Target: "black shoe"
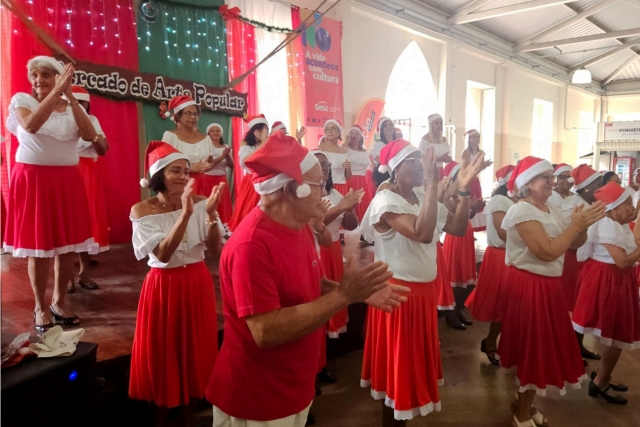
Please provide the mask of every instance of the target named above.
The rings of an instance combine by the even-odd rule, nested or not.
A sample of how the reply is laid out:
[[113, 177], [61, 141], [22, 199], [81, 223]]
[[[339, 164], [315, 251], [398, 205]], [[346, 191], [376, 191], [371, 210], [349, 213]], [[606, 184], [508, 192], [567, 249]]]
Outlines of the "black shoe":
[[452, 316], [447, 313], [451, 313], [452, 312], [447, 312], [445, 319], [446, 319], [446, 324], [450, 326], [455, 329], [459, 330], [466, 331], [466, 326], [461, 323], [457, 316]]
[[484, 338], [481, 342], [481, 346], [480, 351], [486, 355], [491, 364], [498, 366], [499, 366], [499, 361], [494, 357], [489, 355], [491, 354], [488, 353], [494, 353], [494, 355], [496, 350], [487, 351], [485, 342]]
[[592, 397], [596, 397], [599, 396], [603, 398], [606, 402], [616, 404], [622, 405], [627, 403], [627, 399], [621, 396], [617, 395], [611, 395], [607, 393], [611, 388], [610, 385], [601, 390], [593, 381], [590, 381], [588, 394]]
[[473, 322], [465, 318], [461, 311], [457, 311], [457, 316], [460, 321], [463, 325], [468, 326], [473, 325]]
[[92, 280], [88, 280], [87, 282], [83, 282], [83, 281], [79, 279], [78, 281], [78, 285], [79, 285], [85, 289], [90, 290], [94, 290], [98, 289], [98, 285]]
[[37, 332], [41, 332], [42, 333], [46, 332], [50, 329], [54, 327], [54, 323], [51, 322], [46, 324], [38, 325], [36, 322], [36, 314], [34, 311], [34, 325]]
[[61, 322], [66, 325], [76, 325], [80, 324], [80, 320], [77, 315], [76, 317], [75, 315], [71, 317], [65, 317], [59, 314], [54, 310], [53, 306], [50, 306], [50, 311], [53, 317], [56, 322]]
[[316, 421], [314, 416], [310, 414], [308, 414], [306, 423], [304, 424], [307, 426], [314, 425]]
[[99, 263], [97, 260], [91, 259], [90, 259], [88, 263], [89, 266], [94, 267], [100, 264]]
[[581, 354], [584, 359], [596, 360], [600, 360], [601, 358], [602, 357], [598, 354], [594, 352], [592, 352], [584, 348], [581, 350]]
[[318, 379], [326, 383], [336, 383], [338, 378], [325, 367], [317, 375], [317, 379]]
[[[628, 390], [628, 386], [621, 384], [609, 383], [609, 387], [610, 386], [612, 390], [619, 392], [627, 392]], [[591, 380], [594, 381], [597, 375], [597, 371], [593, 371], [590, 376]]]

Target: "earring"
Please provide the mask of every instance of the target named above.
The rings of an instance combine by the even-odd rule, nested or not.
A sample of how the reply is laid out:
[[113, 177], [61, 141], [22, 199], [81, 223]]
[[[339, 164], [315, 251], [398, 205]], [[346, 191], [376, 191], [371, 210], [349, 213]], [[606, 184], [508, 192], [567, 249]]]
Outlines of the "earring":
[[585, 193], [589, 193], [591, 191], [587, 189], [584, 190]]

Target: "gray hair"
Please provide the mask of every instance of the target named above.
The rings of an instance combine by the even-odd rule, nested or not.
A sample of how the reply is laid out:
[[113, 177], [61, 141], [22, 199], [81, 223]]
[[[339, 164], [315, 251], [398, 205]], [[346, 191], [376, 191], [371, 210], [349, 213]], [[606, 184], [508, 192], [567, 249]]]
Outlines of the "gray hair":
[[526, 185], [522, 188], [518, 189], [518, 199], [523, 199], [529, 197], [531, 193], [531, 191]]
[[262, 196], [266, 198], [266, 200], [269, 204], [277, 201], [281, 199], [283, 195], [283, 193], [282, 189], [280, 189], [270, 194], [267, 194]]
[[36, 57], [29, 60], [27, 65], [28, 75], [28, 79], [32, 78], [31, 77], [31, 73], [36, 69], [41, 69], [46, 70], [56, 75], [60, 74], [59, 70], [54, 67], [48, 60], [40, 59], [43, 57]]

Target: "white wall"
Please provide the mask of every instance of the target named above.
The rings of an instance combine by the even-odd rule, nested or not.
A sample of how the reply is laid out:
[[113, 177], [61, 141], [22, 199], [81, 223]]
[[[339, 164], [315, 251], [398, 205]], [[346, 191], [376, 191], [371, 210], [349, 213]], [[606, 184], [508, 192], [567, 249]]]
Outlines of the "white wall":
[[[496, 88], [495, 151], [487, 155], [495, 161], [496, 167], [516, 162], [515, 154], [521, 159], [530, 154], [534, 97], [553, 102], [554, 116], [552, 162], [577, 163], [580, 110], [593, 112], [594, 121], [600, 121], [599, 98], [577, 88], [566, 89], [566, 85], [452, 40], [442, 35], [428, 31], [392, 16], [353, 2], [341, 2], [328, 15], [343, 22], [343, 67], [345, 126], [350, 125], [365, 101], [371, 98], [384, 98], [390, 75], [396, 60], [409, 43], [415, 41], [425, 56], [438, 94], [438, 101], [445, 118], [445, 125], [456, 125], [456, 158], [464, 149], [466, 93], [468, 80]], [[640, 109], [640, 97], [610, 97], [609, 111]], [[299, 0], [294, 4], [313, 9], [318, 0]], [[565, 118], [565, 100], [567, 105]]]

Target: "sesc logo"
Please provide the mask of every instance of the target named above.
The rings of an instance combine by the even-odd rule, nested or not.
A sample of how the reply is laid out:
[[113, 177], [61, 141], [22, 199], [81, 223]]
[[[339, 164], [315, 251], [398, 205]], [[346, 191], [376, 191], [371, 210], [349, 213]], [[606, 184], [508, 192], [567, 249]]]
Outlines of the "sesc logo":
[[329, 108], [328, 103], [323, 101], [324, 102], [320, 102], [315, 105], [315, 110], [317, 111], [321, 111], [328, 112], [329, 110]]

